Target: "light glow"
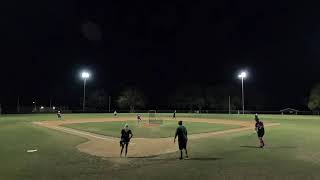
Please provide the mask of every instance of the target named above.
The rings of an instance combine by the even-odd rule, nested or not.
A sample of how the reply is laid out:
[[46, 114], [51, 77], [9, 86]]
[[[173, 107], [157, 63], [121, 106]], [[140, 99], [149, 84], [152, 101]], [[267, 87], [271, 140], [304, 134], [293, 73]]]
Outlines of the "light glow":
[[90, 76], [91, 75], [87, 72], [82, 72], [82, 75], [81, 75], [83, 79], [88, 79]]
[[243, 71], [244, 72], [241, 72], [238, 76], [238, 78], [242, 79], [243, 77], [243, 79], [247, 77], [247, 73]]

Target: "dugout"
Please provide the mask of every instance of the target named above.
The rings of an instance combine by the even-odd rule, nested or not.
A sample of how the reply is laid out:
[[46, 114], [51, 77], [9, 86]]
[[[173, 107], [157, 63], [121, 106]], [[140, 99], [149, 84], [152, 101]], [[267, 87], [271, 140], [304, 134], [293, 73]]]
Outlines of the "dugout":
[[294, 109], [290, 108], [286, 108], [281, 110], [280, 111], [282, 115], [287, 114], [293, 114], [297, 115], [299, 111], [299, 110]]

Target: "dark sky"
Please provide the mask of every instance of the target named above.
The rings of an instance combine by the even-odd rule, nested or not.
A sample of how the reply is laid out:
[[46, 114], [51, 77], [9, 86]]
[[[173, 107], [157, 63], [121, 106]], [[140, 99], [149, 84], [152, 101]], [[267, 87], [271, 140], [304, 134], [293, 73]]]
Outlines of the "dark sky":
[[[195, 83], [203, 85], [216, 84], [231, 84], [240, 85], [236, 75], [239, 70], [248, 69], [250, 76], [246, 83], [246, 89], [257, 88], [276, 100], [276, 105], [301, 107], [313, 84], [320, 81], [319, 71], [320, 59], [320, 17], [319, 4], [308, 4], [304, 2], [286, 1], [231, 1], [227, 0], [193, 1], [94, 1], [56, 0], [54, 1], [12, 1], [2, 2], [1, 29], [3, 51], [0, 55], [1, 62], [0, 71], [1, 79], [0, 100], [7, 104], [15, 104], [17, 96], [21, 96], [24, 104], [30, 104], [34, 98], [44, 105], [52, 96], [61, 104], [77, 105], [82, 92], [82, 82], [79, 76], [80, 69], [89, 69], [94, 75], [88, 83], [88, 89], [102, 88], [115, 95], [125, 85], [136, 85], [148, 93], [163, 99], [183, 83]], [[158, 103], [156, 98], [153, 103]]]

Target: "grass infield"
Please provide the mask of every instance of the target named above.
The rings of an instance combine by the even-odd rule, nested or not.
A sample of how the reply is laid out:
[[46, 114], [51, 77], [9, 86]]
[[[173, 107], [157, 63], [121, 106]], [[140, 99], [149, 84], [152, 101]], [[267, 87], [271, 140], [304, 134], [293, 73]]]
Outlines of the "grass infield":
[[[135, 137], [148, 138], [161, 138], [172, 137], [175, 135], [175, 131], [177, 127], [177, 121], [165, 121], [160, 125], [146, 127], [143, 122], [139, 123], [135, 121], [130, 121], [126, 122], [96, 122], [88, 123], [68, 124], [62, 126], [89, 132], [108, 136], [119, 137], [121, 130], [127, 122]], [[210, 132], [220, 131], [228, 129], [238, 128], [242, 126], [232, 125], [216, 124], [212, 123], [196, 122], [183, 122], [188, 131], [188, 134], [194, 134]]]

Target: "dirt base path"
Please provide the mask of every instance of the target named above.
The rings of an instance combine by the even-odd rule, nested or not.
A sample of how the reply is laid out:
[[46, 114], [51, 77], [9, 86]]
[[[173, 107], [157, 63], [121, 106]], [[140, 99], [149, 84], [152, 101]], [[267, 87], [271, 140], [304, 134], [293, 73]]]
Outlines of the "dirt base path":
[[[71, 120], [55, 121], [33, 122], [33, 123], [43, 127], [53, 129], [75, 135], [88, 139], [88, 141], [77, 146], [78, 150], [92, 155], [103, 157], [119, 157], [120, 153], [119, 138], [105, 136], [96, 134], [73, 129], [64, 127], [60, 125], [79, 123], [98, 122], [127, 121], [131, 118], [125, 117], [123, 118], [103, 118], [91, 119]], [[133, 138], [130, 143], [129, 147], [128, 156], [133, 157], [140, 157], [153, 156], [168, 153], [174, 152], [178, 150], [177, 145], [173, 143], [173, 137], [169, 138]], [[252, 122], [239, 121], [231, 120], [211, 119], [193, 118], [184, 118], [184, 121], [197, 122], [203, 122], [221, 124], [236, 125], [240, 125], [241, 128], [227, 130], [207, 133], [193, 134], [188, 136], [189, 140], [193, 140], [210, 137], [223, 134], [236, 132], [248, 130], [253, 130], [253, 126]], [[266, 123], [265, 126], [271, 126], [280, 125], [279, 123]]]

